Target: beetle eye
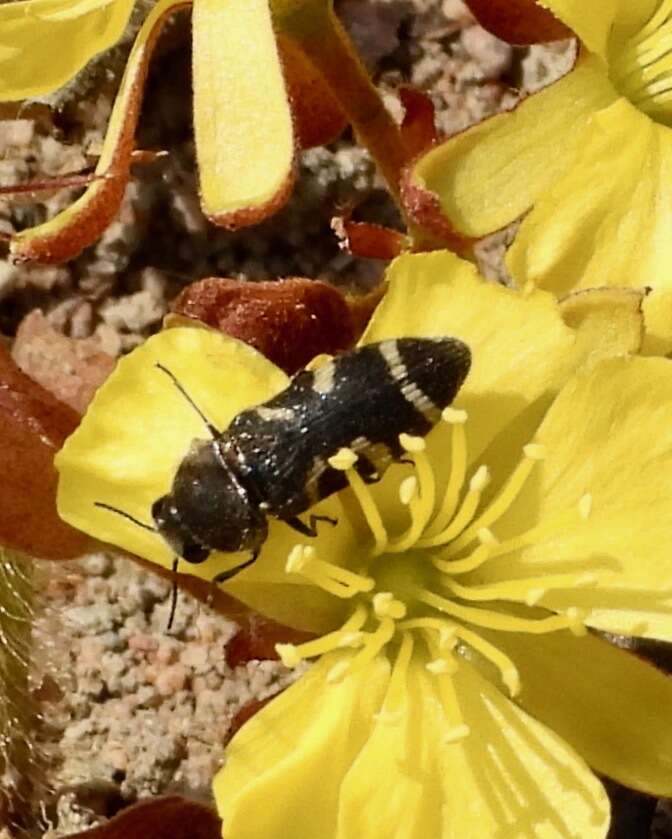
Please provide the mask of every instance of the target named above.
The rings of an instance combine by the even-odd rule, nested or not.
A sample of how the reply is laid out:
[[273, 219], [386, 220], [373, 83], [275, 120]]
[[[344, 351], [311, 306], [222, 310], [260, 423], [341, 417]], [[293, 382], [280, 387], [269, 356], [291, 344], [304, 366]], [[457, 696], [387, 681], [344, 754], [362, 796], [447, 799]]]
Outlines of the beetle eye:
[[184, 545], [181, 555], [184, 560], [193, 564], [198, 564], [206, 560], [210, 553], [210, 549], [201, 545], [195, 543]]

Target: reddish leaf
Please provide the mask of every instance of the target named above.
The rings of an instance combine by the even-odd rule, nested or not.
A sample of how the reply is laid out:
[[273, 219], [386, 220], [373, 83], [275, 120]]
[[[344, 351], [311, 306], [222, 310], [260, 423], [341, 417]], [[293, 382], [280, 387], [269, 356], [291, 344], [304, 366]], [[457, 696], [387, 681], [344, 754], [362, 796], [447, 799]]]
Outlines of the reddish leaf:
[[335, 353], [353, 346], [357, 336], [347, 300], [337, 289], [323, 282], [299, 278], [255, 283], [213, 277], [201, 280], [186, 287], [172, 304], [172, 311], [178, 315], [199, 320], [208, 325], [247, 342], [288, 373], [294, 373], [319, 353]]
[[[415, 184], [412, 179], [413, 169], [409, 168], [402, 179], [401, 190], [402, 205], [410, 218], [425, 231], [430, 234], [432, 248], [443, 245], [461, 256], [468, 257], [475, 241], [456, 232], [441, 210], [438, 198], [436, 194]], [[423, 244], [422, 250], [430, 249]]]
[[12, 349], [13, 359], [26, 374], [60, 400], [80, 413], [84, 412], [96, 390], [107, 377], [114, 367], [116, 359], [101, 350], [95, 338], [83, 339], [72, 339], [54, 329], [40, 310], [33, 310], [20, 323]]
[[7, 349], [0, 345], [0, 421], [4, 430], [0, 439], [0, 460], [3, 470], [3, 479], [0, 485], [0, 544], [36, 557], [51, 559], [72, 558], [85, 552], [92, 544], [90, 539], [62, 522], [57, 516], [55, 502], [57, 475], [53, 465], [53, 457], [65, 439], [77, 426], [80, 418], [75, 411], [62, 403], [20, 371], [13, 362]]
[[243, 725], [278, 695], [281, 691], [277, 692], [261, 700], [255, 699], [248, 702], [234, 715], [231, 721], [229, 729], [226, 735], [226, 745], [230, 742]]
[[409, 85], [404, 85], [399, 88], [399, 94], [404, 110], [404, 115], [401, 127], [402, 136], [407, 150], [409, 162], [435, 143], [437, 136], [435, 121], [435, 111], [433, 103], [430, 97], [419, 89]]
[[373, 259], [390, 260], [399, 255], [404, 249], [406, 238], [402, 233], [376, 224], [352, 221], [348, 216], [343, 216], [332, 219], [332, 227], [339, 239], [339, 246], [351, 254], [359, 257]]
[[276, 643], [290, 643], [299, 644], [310, 639], [315, 636], [308, 633], [286, 627], [262, 615], [250, 612], [235, 635], [228, 641], [225, 653], [227, 663], [231, 669], [252, 660], [277, 660], [278, 656], [275, 650]]
[[573, 32], [547, 9], [541, 7], [533, 0], [464, 0], [482, 27], [499, 38], [512, 44], [526, 45], [564, 39], [573, 36]]
[[70, 835], [67, 839], [222, 839], [222, 824], [214, 810], [202, 804], [175, 795], [149, 799], [128, 807], [108, 822], [92, 829]]
[[347, 123], [345, 116], [332, 92], [321, 75], [295, 42], [278, 32], [277, 39], [294, 117], [294, 129], [299, 146], [304, 149], [326, 144], [336, 139], [343, 131]]

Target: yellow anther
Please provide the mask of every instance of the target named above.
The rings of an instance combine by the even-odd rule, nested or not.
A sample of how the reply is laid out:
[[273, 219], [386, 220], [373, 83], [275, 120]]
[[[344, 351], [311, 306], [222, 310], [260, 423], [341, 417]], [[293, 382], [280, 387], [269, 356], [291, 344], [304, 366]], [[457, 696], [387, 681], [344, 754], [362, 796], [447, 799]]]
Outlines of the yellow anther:
[[289, 643], [285, 644], [279, 643], [275, 645], [275, 649], [283, 665], [289, 668], [295, 668], [302, 660], [302, 659], [295, 645]]
[[352, 468], [358, 459], [358, 455], [350, 448], [340, 448], [332, 457], [328, 458], [328, 462], [331, 467], [340, 471], [346, 471]]
[[451, 675], [458, 671], [458, 665], [456, 660], [441, 657], [428, 662], [425, 666], [428, 671], [434, 675]]
[[443, 740], [444, 744], [448, 745], [457, 743], [469, 736], [470, 732], [470, 727], [464, 723], [448, 730], [444, 735]]
[[379, 712], [374, 714], [373, 717], [374, 721], [386, 725], [395, 726], [399, 724], [403, 718], [403, 714], [401, 710], [394, 711], [383, 709]]
[[526, 594], [524, 599], [526, 604], [531, 607], [537, 604], [547, 592], [547, 589], [539, 587], [535, 588], [531, 588]]
[[494, 546], [498, 545], [499, 541], [489, 528], [483, 527], [478, 530], [476, 534], [477, 538], [481, 545]]
[[326, 676], [326, 681], [330, 684], [335, 684], [343, 680], [344, 677], [350, 668], [351, 662], [350, 660], [341, 660], [331, 667]]
[[576, 607], [570, 607], [566, 612], [566, 616], [569, 622], [569, 626], [568, 627], [573, 634], [578, 637], [586, 636], [587, 632], [587, 628], [585, 622], [588, 613], [584, 610]]
[[587, 520], [591, 514], [592, 508], [592, 495], [589, 493], [585, 493], [581, 498], [578, 503], [579, 513], [582, 519]]
[[486, 465], [480, 465], [472, 477], [469, 484], [469, 490], [472, 492], [481, 492], [486, 488], [489, 483], [491, 478], [489, 470]]
[[516, 668], [506, 668], [501, 671], [502, 679], [508, 690], [512, 698], [514, 698], [518, 696], [521, 690], [521, 683], [519, 674]]
[[532, 280], [528, 280], [524, 285], [521, 292], [523, 297], [530, 297], [535, 292], [536, 288], [535, 284]]
[[349, 647], [353, 648], [361, 646], [363, 641], [364, 635], [363, 631], [354, 631], [343, 634], [337, 645], [340, 648]]
[[402, 504], [408, 506], [416, 495], [417, 493], [418, 482], [415, 476], [409, 476], [401, 481], [399, 488], [399, 497]]
[[402, 432], [399, 436], [399, 441], [401, 445], [407, 452], [411, 453], [423, 451], [426, 449], [426, 441], [421, 437], [407, 434]]
[[375, 614], [380, 618], [390, 618], [396, 620], [404, 618], [406, 614], [406, 606], [400, 601], [395, 599], [391, 592], [377, 592], [372, 599]]
[[546, 448], [540, 444], [531, 443], [523, 446], [523, 452], [526, 457], [532, 460], [540, 461], [545, 459], [546, 455]]
[[442, 652], [453, 650], [457, 643], [457, 637], [456, 628], [453, 626], [442, 626], [439, 631], [439, 648]]
[[291, 550], [285, 565], [285, 569], [287, 573], [301, 573], [305, 568], [307, 564], [314, 555], [314, 549], [297, 543]]
[[448, 406], [442, 412], [441, 416], [444, 421], [449, 424], [465, 424], [468, 418], [468, 414], [466, 410], [458, 409]]

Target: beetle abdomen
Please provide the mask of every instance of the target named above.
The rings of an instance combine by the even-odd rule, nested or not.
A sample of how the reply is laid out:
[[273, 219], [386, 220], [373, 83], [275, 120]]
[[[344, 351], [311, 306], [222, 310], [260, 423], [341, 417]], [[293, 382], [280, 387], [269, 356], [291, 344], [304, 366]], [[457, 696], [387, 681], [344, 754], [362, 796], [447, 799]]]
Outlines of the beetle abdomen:
[[282, 518], [296, 515], [344, 486], [344, 474], [328, 466], [328, 459], [342, 447], [352, 448], [359, 456], [356, 467], [364, 476], [381, 475], [392, 461], [401, 458], [402, 452], [398, 437], [402, 432], [423, 437], [438, 422], [442, 409], [452, 402], [470, 367], [470, 350], [461, 341], [451, 338], [418, 339], [403, 338], [367, 345], [335, 358], [313, 371], [303, 371], [294, 378], [286, 389], [262, 405], [243, 412], [235, 418], [223, 436], [239, 453], [240, 471], [264, 500], [270, 514]]

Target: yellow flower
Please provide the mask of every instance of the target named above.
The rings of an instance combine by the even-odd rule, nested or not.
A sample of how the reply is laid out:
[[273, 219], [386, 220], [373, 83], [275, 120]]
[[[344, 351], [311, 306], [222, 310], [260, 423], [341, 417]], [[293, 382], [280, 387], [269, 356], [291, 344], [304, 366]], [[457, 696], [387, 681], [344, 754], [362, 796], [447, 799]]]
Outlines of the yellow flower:
[[[401, 435], [412, 464], [393, 465], [377, 486], [362, 484], [345, 449], [331, 461], [346, 472], [350, 488], [320, 503], [313, 511], [339, 520], [311, 540], [274, 521], [259, 560], [227, 584], [227, 591], [273, 618], [317, 635], [304, 645], [278, 647], [287, 665], [318, 657], [312, 669], [244, 726], [229, 745], [227, 764], [215, 780], [215, 795], [228, 839], [388, 838], [605, 837], [610, 811], [604, 791], [588, 767], [658, 796], [672, 794], [672, 685], [667, 677], [591, 632], [593, 628], [633, 636], [672, 640], [672, 422], [672, 361], [636, 355], [642, 342], [641, 294], [619, 290], [585, 292], [560, 305], [545, 291], [522, 295], [480, 280], [473, 267], [446, 252], [400, 257], [388, 269], [389, 289], [363, 340], [368, 343], [402, 336], [456, 336], [471, 346], [473, 366], [455, 402], [425, 441]], [[250, 348], [208, 330], [167, 329], [125, 358], [98, 394], [82, 424], [58, 455], [60, 513], [70, 524], [170, 568], [174, 556], [158, 535], [98, 505], [103, 502], [149, 524], [151, 504], [166, 491], [192, 439], [205, 436], [204, 422], [155, 364], [167, 366], [213, 424], [224, 429], [239, 411], [284, 389], [288, 379]], [[178, 567], [209, 579], [247, 557], [213, 554], [201, 565]]]
[[[240, 226], [259, 220], [282, 204], [292, 186], [295, 149], [291, 113], [267, 0], [194, 0], [192, 16], [193, 44], [194, 124], [203, 211], [213, 222], [227, 226]], [[96, 53], [112, 45], [122, 32], [133, 4], [130, 0], [26, 0], [0, 5], [0, 100], [17, 99], [57, 89]], [[96, 239], [116, 215], [130, 169], [136, 127], [149, 60], [161, 28], [172, 14], [193, 4], [187, 0], [159, 0], [151, 8], [135, 40], [116, 99], [96, 172], [97, 178], [74, 204], [48, 222], [14, 236], [9, 250], [16, 261], [58, 262], [71, 258]]]
[[40, 96], [49, 93], [65, 84], [97, 54], [111, 47], [122, 35], [134, 5], [133, 0], [21, 0], [0, 4], [0, 102]]
[[672, 34], [672, 2], [668, 0], [640, 0], [636, 2], [547, 0], [539, 2], [575, 31], [583, 45], [574, 69], [559, 81], [524, 100], [513, 111], [493, 117], [435, 147], [413, 167], [407, 184], [416, 201], [434, 203], [433, 215], [446, 216], [456, 231], [468, 237], [481, 237], [525, 216], [506, 260], [511, 273], [521, 287], [530, 282], [561, 295], [573, 289], [608, 285], [663, 288], [672, 287], [672, 241], [668, 229], [672, 200], [672, 68], [668, 47]]

